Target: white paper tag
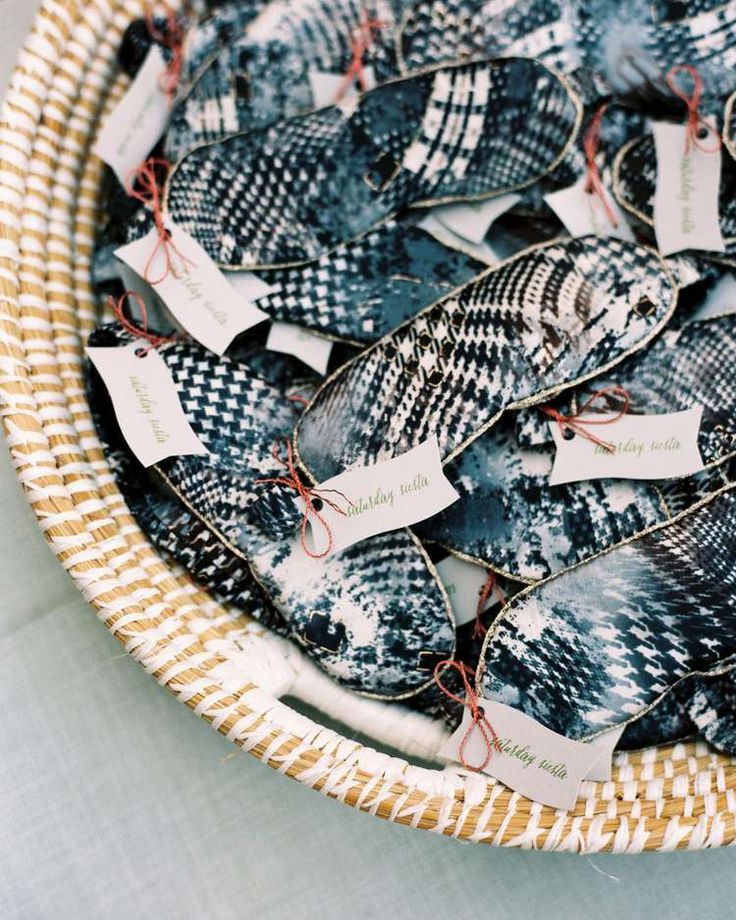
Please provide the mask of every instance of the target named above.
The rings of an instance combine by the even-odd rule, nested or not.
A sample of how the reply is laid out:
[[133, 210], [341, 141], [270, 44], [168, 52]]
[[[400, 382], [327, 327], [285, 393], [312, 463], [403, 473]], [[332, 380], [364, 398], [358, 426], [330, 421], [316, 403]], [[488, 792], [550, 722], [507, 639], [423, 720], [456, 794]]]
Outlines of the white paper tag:
[[635, 239], [623, 211], [608, 190], [604, 189], [607, 203], [617, 223], [613, 225], [599, 196], [586, 191], [587, 177], [583, 176], [570, 187], [544, 195], [545, 201], [556, 214], [572, 237], [579, 237], [590, 235], [614, 237], [631, 242]]
[[183, 411], [175, 384], [163, 359], [154, 349], [147, 350], [141, 357], [135, 353], [146, 348], [147, 342], [138, 345], [134, 343], [124, 347], [89, 347], [87, 354], [102, 378], [109, 392], [120, 428], [131, 450], [141, 464], [148, 467], [170, 456], [203, 455], [209, 453], [191, 427]]
[[[452, 555], [448, 556], [436, 563], [436, 568], [445, 587], [454, 613], [456, 626], [458, 627], [475, 620], [481, 592], [488, 578], [488, 570], [477, 564]], [[482, 612], [504, 601], [504, 599], [495, 585], [483, 607]]]
[[[582, 780], [608, 755], [609, 762], [617, 738], [613, 737], [597, 744], [574, 741], [552, 731], [519, 711], [498, 702], [481, 698], [479, 703], [495, 733], [497, 741], [488, 763], [483, 771], [528, 798], [555, 808], [569, 810], [574, 807]], [[473, 722], [471, 712], [466, 706], [462, 722], [440, 751], [441, 756], [459, 762], [459, 746]], [[464, 751], [465, 762], [472, 766], [479, 766], [487, 756], [488, 751], [481, 732], [477, 728], [469, 736]]]
[[171, 101], [159, 84], [167, 66], [159, 46], [153, 43], [138, 73], [125, 94], [109, 115], [102, 128], [93, 149], [94, 153], [112, 168], [123, 186], [127, 187], [133, 170], [143, 163], [166, 129], [171, 111]]
[[432, 209], [430, 213], [445, 227], [463, 239], [475, 245], [482, 244], [493, 222], [510, 209], [520, 200], [521, 196], [514, 193], [510, 193], [479, 202], [468, 202], [438, 206]]
[[[698, 436], [703, 410], [701, 405], [684, 411], [659, 415], [625, 415], [612, 423], [591, 425], [589, 429], [595, 436], [615, 446], [616, 450], [612, 452], [578, 434], [568, 440], [564, 438], [557, 423], [551, 422], [550, 427], [557, 448], [549, 483], [553, 485], [600, 478], [622, 478], [642, 480], [665, 479], [690, 475], [702, 469], [703, 464], [698, 445]], [[584, 427], [586, 419], [599, 420], [616, 417], [613, 413], [580, 415], [575, 421]]]
[[[329, 526], [333, 540], [333, 554], [368, 537], [408, 526], [437, 514], [460, 497], [443, 473], [437, 440], [435, 436], [404, 453], [374, 465], [348, 470], [316, 486], [313, 490], [317, 497], [322, 494], [346, 513], [342, 515], [325, 502], [320, 513]], [[323, 551], [327, 539], [321, 528], [312, 526], [311, 540], [316, 551]]]
[[[171, 242], [187, 261], [183, 262], [170, 246], [172, 268], [163, 280], [153, 286], [180, 325], [193, 337], [214, 353], [222, 355], [238, 334], [267, 319], [267, 315], [239, 294], [204, 250], [192, 237], [172, 222], [167, 221], [166, 225], [171, 235]], [[154, 227], [145, 237], [116, 249], [116, 255], [143, 278], [151, 256], [159, 243], [158, 231]], [[163, 246], [159, 246], [157, 253], [149, 267], [149, 276], [154, 279], [160, 279], [165, 273], [165, 254]]]
[[[718, 196], [721, 172], [721, 151], [703, 152], [691, 143], [686, 154], [685, 149], [687, 134], [687, 126], [663, 122], [652, 122], [657, 160], [657, 173], [654, 206], [654, 220], [657, 243], [662, 256], [689, 249], [725, 252], [725, 246], [720, 229]], [[712, 138], [708, 138], [705, 143], [712, 143]]]
[[248, 302], [253, 303], [260, 298], [277, 292], [281, 290], [280, 286], [268, 284], [252, 272], [244, 271], [228, 271], [225, 275], [226, 279], [237, 292], [242, 297]]
[[614, 749], [625, 729], [625, 724], [619, 727], [611, 729], [587, 742], [588, 746], [600, 751], [598, 757], [584, 778], [589, 781], [604, 782], [610, 781], [612, 772], [612, 758]]
[[485, 241], [478, 245], [472, 244], [441, 223], [430, 210], [418, 223], [417, 227], [428, 233], [444, 245], [452, 249], [463, 251], [490, 266], [497, 264], [500, 260], [493, 248]]
[[[338, 103], [338, 96], [345, 85], [345, 74], [338, 74], [314, 70], [309, 70], [308, 77], [312, 96], [313, 108], [321, 108]], [[351, 102], [359, 96], [360, 89], [356, 81], [353, 85], [347, 87], [339, 100], [340, 104]], [[369, 65], [363, 68], [363, 73], [365, 81], [365, 91], [371, 89], [376, 85], [375, 74], [373, 67]]]
[[292, 355], [297, 358], [320, 374], [326, 374], [333, 345], [332, 341], [319, 336], [300, 326], [281, 322], [274, 322], [270, 327], [265, 347], [269, 350]]
[[736, 312], [736, 277], [730, 272], [719, 278], [700, 307], [691, 315], [690, 320], [700, 320], [730, 313]]

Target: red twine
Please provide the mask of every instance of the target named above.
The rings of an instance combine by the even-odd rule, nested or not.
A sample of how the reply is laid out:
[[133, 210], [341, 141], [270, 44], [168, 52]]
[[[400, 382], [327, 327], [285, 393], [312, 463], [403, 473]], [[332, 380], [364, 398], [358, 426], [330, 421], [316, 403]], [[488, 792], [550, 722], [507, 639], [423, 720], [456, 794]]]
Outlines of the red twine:
[[308, 406], [309, 402], [307, 398], [300, 394], [293, 394], [287, 396], [287, 400], [291, 403], [301, 405], [305, 408]]
[[[478, 695], [467, 677], [474, 676], [474, 670], [463, 663], [456, 660], [447, 660], [437, 663], [434, 672], [434, 680], [439, 689], [454, 702], [470, 709], [472, 720], [465, 733], [458, 748], [458, 759], [464, 768], [476, 772], [484, 770], [490, 761], [494, 750], [498, 745], [498, 738], [482, 707], [478, 704]], [[465, 751], [471, 737], [476, 729], [480, 732], [486, 747], [486, 757], [480, 765], [473, 765], [468, 763], [465, 758]], [[464, 686], [465, 698], [457, 696], [442, 683], [439, 676], [442, 670], [447, 666], [451, 667], [459, 672]]]
[[161, 90], [168, 96], [173, 96], [180, 82], [183, 63], [183, 46], [186, 30], [179, 20], [174, 10], [164, 3], [166, 20], [166, 26], [164, 30], [159, 29], [155, 24], [153, 7], [150, 2], [146, 7], [145, 19], [148, 32], [155, 41], [170, 51], [171, 56], [165, 71], [161, 75], [159, 83]]
[[372, 18], [364, 11], [361, 16], [361, 22], [353, 33], [351, 45], [352, 57], [351, 62], [335, 97], [335, 102], [339, 102], [357, 79], [362, 91], [368, 90], [368, 86], [363, 59], [364, 55], [371, 47], [375, 39], [375, 34], [387, 25], [384, 21]]
[[484, 608], [494, 589], [498, 591], [499, 597], [502, 604], [506, 604], [506, 599], [498, 586], [496, 573], [489, 570], [486, 580], [479, 593], [479, 599], [476, 610], [476, 614], [473, 632], [474, 639], [481, 639], [485, 637], [487, 629], [483, 623], [481, 618]]
[[[331, 528], [325, 519], [313, 505], [313, 499], [318, 498], [335, 511], [345, 516], [345, 512], [334, 502], [323, 495], [327, 491], [340, 495], [347, 503], [351, 504], [347, 498], [336, 490], [323, 490], [306, 487], [299, 478], [293, 460], [292, 444], [288, 438], [280, 438], [272, 448], [272, 456], [279, 465], [286, 467], [289, 475], [285, 477], [266, 478], [255, 480], [255, 484], [273, 483], [295, 490], [304, 503], [305, 507], [300, 527], [300, 533], [301, 545], [305, 553], [312, 558], [317, 559], [324, 558], [333, 550], [334, 540]], [[309, 548], [306, 539], [310, 515], [314, 515], [315, 519], [319, 522], [328, 538], [328, 546], [321, 552], [314, 552]], [[286, 445], [286, 461], [281, 455], [282, 444]]]
[[[602, 447], [613, 454], [616, 450], [615, 445], [601, 439], [591, 432], [587, 430], [587, 426], [612, 424], [617, 421], [627, 413], [630, 403], [630, 398], [628, 392], [620, 386], [611, 386], [596, 391], [580, 408], [575, 414], [567, 416], [550, 406], [540, 406], [541, 411], [556, 421], [562, 433], [568, 430]], [[604, 419], [587, 419], [580, 421], [579, 419], [596, 400], [609, 394], [613, 394], [623, 397], [624, 404], [617, 414], [610, 418]]]
[[587, 174], [585, 186], [585, 192], [589, 195], [597, 195], [603, 206], [607, 218], [611, 226], [617, 229], [619, 224], [606, 193], [596, 161], [596, 155], [600, 147], [601, 137], [601, 125], [603, 116], [608, 106], [604, 103], [593, 116], [586, 130], [583, 140], [583, 148], [585, 153], [587, 166]]
[[[156, 175], [157, 166], [168, 174], [171, 165], [166, 159], [151, 157], [129, 173], [126, 191], [129, 196], [141, 202], [151, 211], [158, 234], [158, 240], [144, 267], [143, 279], [153, 287], [165, 280], [171, 272], [174, 262], [173, 255], [175, 255], [183, 266], [195, 264], [183, 255], [171, 238], [171, 234], [165, 224], [160, 191]], [[154, 280], [149, 276], [152, 265], [161, 250], [164, 254], [164, 269], [160, 277]]]
[[[700, 116], [699, 109], [703, 86], [702, 80], [696, 68], [691, 65], [675, 65], [667, 72], [666, 81], [669, 89], [687, 105], [687, 130], [685, 146], [685, 154], [689, 153], [692, 145], [704, 153], [715, 153], [721, 149], [721, 137], [713, 127]], [[690, 94], [681, 88], [677, 81], [678, 76], [684, 73], [688, 74], [692, 80], [693, 88]], [[710, 147], [705, 146], [700, 142], [709, 136], [715, 139], [715, 145]]]
[[[168, 336], [156, 335], [148, 330], [147, 310], [144, 299], [137, 291], [127, 290], [116, 301], [112, 296], [108, 296], [108, 304], [122, 327], [124, 329], [135, 337], [144, 339], [150, 343], [142, 352], [146, 353], [151, 349], [176, 341], [179, 335], [173, 334]], [[126, 317], [124, 309], [127, 298], [132, 298], [137, 304], [141, 314], [141, 326], [137, 325]]]

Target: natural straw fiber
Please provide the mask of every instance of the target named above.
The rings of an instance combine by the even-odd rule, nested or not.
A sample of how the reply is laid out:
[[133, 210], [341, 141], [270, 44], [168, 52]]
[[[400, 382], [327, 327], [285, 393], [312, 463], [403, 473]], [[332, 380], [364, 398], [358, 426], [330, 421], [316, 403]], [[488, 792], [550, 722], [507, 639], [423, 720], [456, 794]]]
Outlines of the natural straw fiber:
[[261, 628], [240, 611], [219, 605], [150, 547], [119, 495], [92, 425], [84, 390], [84, 341], [102, 311], [92, 293], [89, 272], [102, 164], [89, 152], [100, 121], [127, 84], [116, 68], [115, 53], [126, 25], [143, 12], [140, 3], [79, 0], [46, 0], [21, 53], [4, 107], [0, 141], [0, 411], [16, 471], [48, 542], [101, 620], [151, 675], [236, 744], [283, 773], [348, 804], [396, 822], [478, 842], [551, 850], [632, 852], [718, 846], [736, 839], [736, 765], [699, 742], [616, 756], [612, 783], [584, 783], [575, 811], [564, 813], [533, 803], [488, 778], [457, 769], [429, 770], [361, 745], [315, 723], [279, 701], [279, 697], [295, 697], [409, 755], [432, 761], [447, 732], [421, 715], [347, 694], [319, 672], [294, 646]]

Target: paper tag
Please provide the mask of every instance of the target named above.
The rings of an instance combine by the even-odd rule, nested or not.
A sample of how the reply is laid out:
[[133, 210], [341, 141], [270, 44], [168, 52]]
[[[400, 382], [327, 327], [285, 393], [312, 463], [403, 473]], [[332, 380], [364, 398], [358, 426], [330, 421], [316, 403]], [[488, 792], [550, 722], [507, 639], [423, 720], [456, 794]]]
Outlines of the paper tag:
[[315, 334], [297, 325], [280, 322], [274, 322], [270, 327], [265, 347], [269, 350], [291, 355], [297, 358], [320, 374], [326, 374], [333, 345], [333, 342]]
[[588, 746], [599, 751], [598, 757], [584, 778], [589, 781], [606, 782], [611, 781], [613, 751], [625, 729], [625, 725], [611, 729], [587, 742]]
[[[436, 563], [436, 568], [445, 587], [453, 609], [456, 626], [458, 627], [475, 620], [480, 596], [488, 576], [488, 570], [477, 564], [452, 555], [448, 556]], [[491, 607], [503, 602], [503, 598], [495, 585], [481, 611], [486, 611]]]
[[147, 346], [134, 343], [124, 347], [87, 347], [87, 354], [104, 381], [112, 400], [115, 413], [123, 435], [131, 450], [142, 465], [148, 467], [168, 457], [190, 455], [206, 455], [208, 451], [191, 427], [183, 411], [175, 384], [163, 359], [153, 348], [141, 355], [135, 354]]
[[469, 202], [445, 205], [433, 208], [430, 213], [445, 227], [463, 239], [475, 245], [482, 244], [493, 222], [504, 213], [512, 208], [521, 198], [519, 194], [510, 193], [479, 202]]
[[[557, 423], [553, 422], [549, 425], [557, 448], [549, 483], [553, 485], [600, 478], [622, 478], [642, 480], [664, 479], [689, 475], [702, 470], [703, 463], [698, 446], [698, 436], [703, 410], [701, 405], [684, 411], [659, 415], [625, 415], [612, 423], [591, 425], [589, 429], [596, 437], [616, 446], [614, 453], [578, 434], [568, 440], [564, 438]], [[598, 421], [616, 417], [612, 412], [579, 416], [576, 421], [584, 427], [586, 418]]]
[[111, 167], [124, 187], [128, 185], [132, 171], [142, 163], [166, 130], [171, 111], [171, 100], [161, 88], [160, 81], [167, 65], [159, 46], [153, 43], [138, 73], [125, 94], [109, 115], [102, 128], [92, 151]]
[[253, 303], [262, 297], [275, 293], [281, 290], [281, 286], [268, 284], [252, 272], [244, 271], [228, 271], [225, 276], [230, 285], [237, 291], [239, 295], [249, 302]]
[[735, 312], [736, 308], [736, 277], [730, 272], [721, 276], [708, 294], [701, 306], [691, 315], [690, 320], [699, 320]]
[[428, 233], [445, 246], [453, 249], [462, 251], [476, 258], [480, 261], [490, 266], [497, 264], [500, 260], [493, 248], [485, 241], [478, 245], [472, 244], [441, 223], [430, 211], [417, 223], [417, 227]]
[[[240, 295], [196, 240], [172, 222], [167, 221], [166, 226], [171, 235], [171, 242], [188, 262], [181, 261], [170, 246], [172, 268], [163, 280], [153, 286], [176, 319], [187, 332], [215, 354], [222, 355], [237, 335], [268, 318], [266, 314]], [[116, 255], [143, 278], [147, 265], [159, 242], [158, 231], [154, 227], [145, 237], [116, 249]], [[156, 256], [149, 265], [149, 276], [155, 279], [161, 278], [165, 271], [165, 254], [163, 246], [159, 246]]]
[[[570, 810], [575, 806], [582, 780], [603, 760], [610, 744], [609, 760], [617, 738], [607, 739], [606, 745], [574, 741], [554, 732], [517, 710], [498, 702], [481, 698], [479, 702], [497, 738], [493, 752], [483, 771], [528, 798], [555, 808]], [[459, 762], [459, 746], [472, 724], [471, 711], [466, 706], [462, 722], [440, 751], [440, 755]], [[485, 741], [480, 731], [476, 728], [469, 736], [464, 751], [464, 760], [471, 765], [481, 765], [488, 753]]]
[[[313, 108], [320, 108], [336, 104], [339, 95], [345, 84], [345, 74], [337, 74], [328, 72], [309, 70], [308, 77], [312, 96]], [[376, 84], [374, 69], [369, 65], [363, 68], [363, 73], [365, 81], [365, 90], [372, 89]], [[352, 100], [358, 97], [360, 90], [355, 82], [354, 84], [346, 88], [340, 99], [341, 104]]]
[[572, 237], [591, 235], [613, 237], [632, 242], [635, 238], [627, 221], [623, 211], [608, 190], [604, 189], [608, 205], [616, 221], [615, 225], [611, 223], [603, 203], [598, 195], [586, 192], [587, 177], [584, 175], [570, 187], [544, 195], [544, 200], [556, 214]]
[[[342, 515], [325, 503], [320, 513], [330, 527], [333, 540], [333, 554], [368, 537], [408, 526], [437, 514], [460, 497], [445, 476], [442, 467], [437, 440], [434, 436], [410, 450], [391, 459], [369, 466], [346, 471], [313, 488], [317, 497], [322, 493], [346, 513]], [[315, 550], [322, 551], [327, 541], [321, 528], [312, 526], [312, 539]]]
[[[687, 131], [686, 126], [664, 122], [652, 122], [657, 160], [657, 172], [654, 205], [654, 220], [657, 243], [662, 256], [689, 249], [725, 252], [725, 247], [719, 224], [719, 191], [721, 171], [721, 151], [703, 152], [691, 143], [687, 154], [685, 150]], [[710, 136], [704, 143], [713, 143]]]

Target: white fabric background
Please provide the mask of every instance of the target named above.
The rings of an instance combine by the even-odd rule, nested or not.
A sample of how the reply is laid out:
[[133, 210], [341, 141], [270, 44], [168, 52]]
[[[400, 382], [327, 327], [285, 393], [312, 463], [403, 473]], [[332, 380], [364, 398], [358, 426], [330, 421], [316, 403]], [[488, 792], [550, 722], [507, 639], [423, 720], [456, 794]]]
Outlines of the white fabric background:
[[[595, 920], [731, 918], [736, 888], [734, 851], [591, 858], [500, 850], [468, 845], [392, 825], [337, 804], [281, 776], [235, 749], [143, 673], [97, 620], [49, 551], [21, 494], [5, 450], [0, 450], [0, 920], [127, 920], [144, 916], [173, 920], [251, 920], [374, 918], [441, 920], [538, 916]], [[28, 0], [0, 0], [0, 86], [4, 84], [17, 46], [36, 6]]]

